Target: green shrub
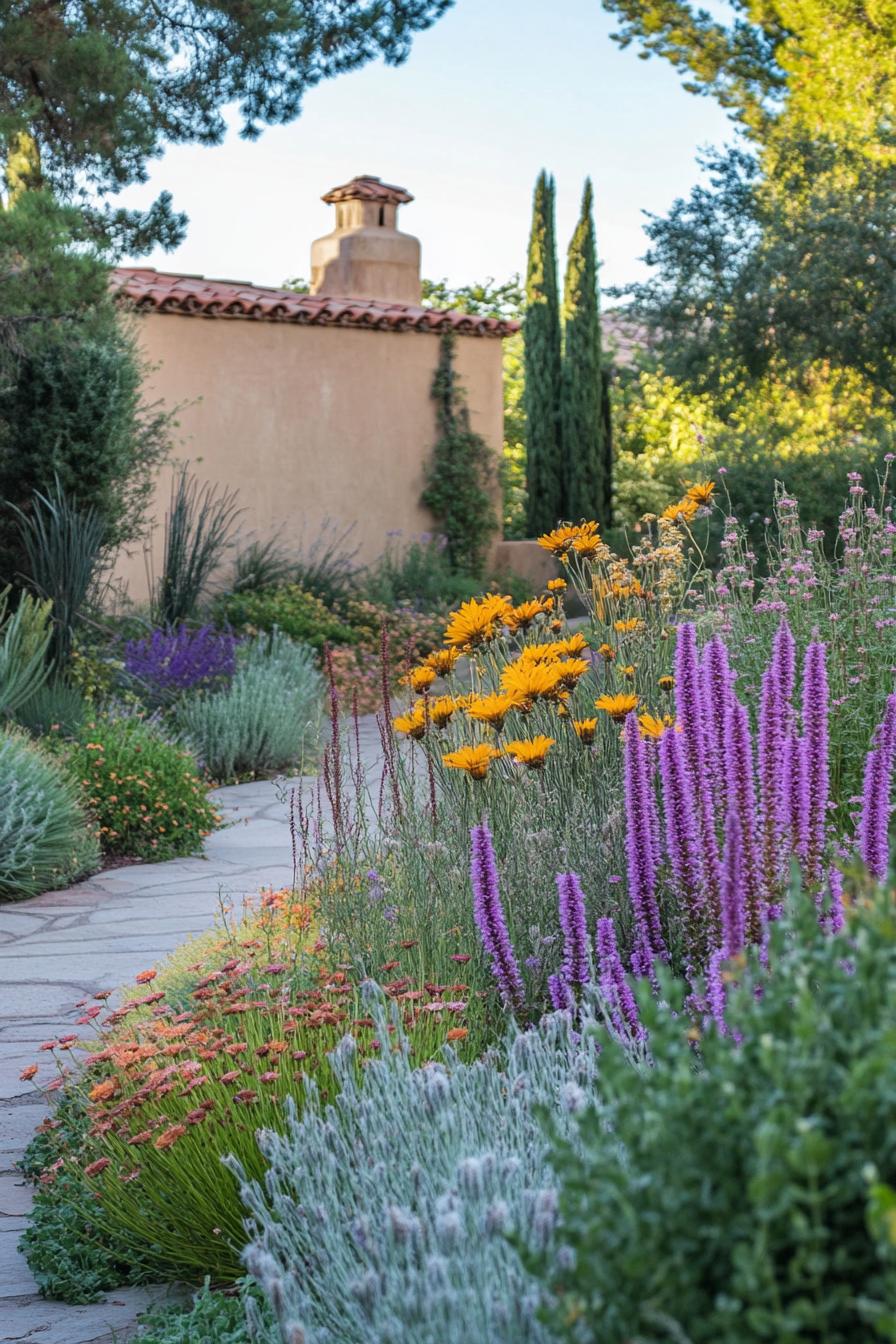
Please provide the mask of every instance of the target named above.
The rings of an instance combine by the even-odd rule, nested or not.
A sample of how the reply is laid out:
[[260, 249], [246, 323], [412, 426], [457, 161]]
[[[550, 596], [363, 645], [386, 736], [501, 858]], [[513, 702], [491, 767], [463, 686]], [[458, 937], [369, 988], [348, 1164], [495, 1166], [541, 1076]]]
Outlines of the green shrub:
[[[156, 1308], [141, 1318], [139, 1331], [136, 1337], [140, 1344], [249, 1344], [245, 1311], [245, 1297], [252, 1291], [248, 1280], [238, 1285], [239, 1292], [212, 1291], [207, 1279], [205, 1285], [195, 1296], [190, 1307], [169, 1306]], [[267, 1313], [267, 1308], [259, 1305], [259, 1309]]]
[[54, 887], [68, 885], [73, 879], [96, 866], [99, 848], [91, 835], [76, 787], [59, 763], [47, 755], [41, 747], [16, 730], [0, 730], [0, 900], [23, 899]]
[[222, 490], [208, 482], [201, 485], [197, 477], [189, 473], [189, 463], [183, 463], [175, 472], [165, 526], [163, 568], [152, 601], [154, 622], [160, 626], [173, 627], [194, 617], [212, 576], [232, 542], [237, 517], [241, 511], [237, 506], [237, 491]]
[[205, 787], [192, 754], [164, 738], [155, 726], [136, 717], [96, 718], [84, 724], [66, 753], [70, 769], [82, 787], [84, 800], [97, 821], [97, 833], [104, 853], [158, 860], [193, 854], [200, 850], [203, 838], [214, 828], [218, 817], [206, 794]]
[[229, 781], [257, 772], [294, 767], [300, 762], [304, 748], [315, 744], [318, 732], [323, 683], [310, 648], [295, 644], [278, 630], [269, 636], [258, 636], [240, 650], [238, 669], [230, 686], [224, 691], [187, 698], [177, 711], [177, 724], [209, 773], [218, 781]]
[[335, 644], [353, 643], [355, 637], [351, 629], [333, 615], [320, 599], [294, 584], [259, 592], [239, 592], [226, 595], [215, 603], [216, 624], [230, 626], [238, 633], [272, 632], [276, 627], [292, 639], [318, 650], [327, 642]]
[[50, 602], [38, 602], [28, 594], [22, 594], [14, 613], [8, 616], [9, 587], [0, 590], [0, 715], [12, 713], [29, 698], [45, 681], [50, 668], [46, 657], [52, 635]]
[[[691, 1344], [795, 1344], [802, 1341], [848, 1344], [872, 1338], [865, 1321], [887, 1297], [887, 1269], [868, 1221], [872, 1187], [896, 1178], [893, 1051], [896, 1040], [896, 920], [892, 889], [850, 911], [845, 935], [833, 937], [821, 931], [813, 901], [797, 892], [790, 898], [795, 913], [772, 927], [768, 973], [756, 955], [728, 969], [739, 985], [728, 989], [727, 1035], [710, 1026], [700, 1040], [685, 1018], [658, 1006], [649, 990], [638, 998], [649, 1029], [653, 1066], [634, 1069], [619, 1049], [606, 1049], [601, 1057], [600, 1105], [585, 1108], [573, 1138], [555, 1142], [552, 1163], [560, 1182], [559, 1241], [538, 1263], [557, 1295], [551, 1322], [560, 1338], [582, 1344], [686, 1340]], [[661, 999], [680, 1002], [681, 988], [666, 984]]]
[[15, 717], [17, 722], [34, 736], [41, 737], [53, 731], [61, 732], [65, 736], [73, 736], [82, 724], [88, 712], [86, 701], [79, 688], [60, 678], [56, 678], [40, 687], [17, 711]]

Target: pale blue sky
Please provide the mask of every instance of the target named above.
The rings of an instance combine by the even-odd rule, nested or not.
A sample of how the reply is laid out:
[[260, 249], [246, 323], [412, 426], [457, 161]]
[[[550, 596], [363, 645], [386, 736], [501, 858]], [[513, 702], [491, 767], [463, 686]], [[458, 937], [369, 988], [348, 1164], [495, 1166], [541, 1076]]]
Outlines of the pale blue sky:
[[595, 184], [602, 286], [624, 283], [643, 274], [642, 210], [661, 213], [698, 178], [695, 156], [700, 147], [731, 139], [731, 125], [713, 101], [685, 93], [672, 69], [657, 59], [643, 62], [632, 48], [622, 52], [609, 38], [615, 24], [596, 0], [460, 0], [433, 28], [417, 37], [406, 65], [391, 69], [380, 63], [324, 83], [308, 95], [302, 116], [289, 126], [268, 128], [256, 143], [241, 141], [234, 130], [219, 148], [175, 147], [154, 165], [149, 183], [121, 194], [122, 204], [141, 205], [166, 188], [191, 219], [186, 241], [175, 251], [140, 259], [161, 268], [277, 285], [288, 276], [308, 274], [310, 241], [331, 228], [331, 210], [318, 199], [323, 192], [361, 172], [406, 186], [417, 199], [400, 213], [401, 225], [423, 241], [423, 274], [463, 283], [524, 269], [533, 181], [543, 164], [557, 177], [560, 263], [574, 225], [583, 179], [590, 174]]

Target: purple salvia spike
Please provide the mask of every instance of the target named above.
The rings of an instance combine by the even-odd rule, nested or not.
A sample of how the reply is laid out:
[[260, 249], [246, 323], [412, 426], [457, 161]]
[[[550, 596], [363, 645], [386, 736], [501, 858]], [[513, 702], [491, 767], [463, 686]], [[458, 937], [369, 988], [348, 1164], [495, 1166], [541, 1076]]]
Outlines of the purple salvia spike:
[[636, 999], [628, 982], [618, 950], [613, 920], [605, 917], [598, 920], [595, 941], [600, 990], [609, 1010], [614, 1029], [621, 1037], [632, 1036], [640, 1040], [644, 1039], [645, 1032], [640, 1020]]
[[[745, 908], [746, 918], [745, 933], [750, 942], [758, 942], [761, 936], [762, 913], [764, 901], [759, 852], [756, 837], [756, 808], [752, 743], [746, 708], [732, 695], [726, 724], [729, 812], [736, 811], [739, 828], [741, 900]], [[728, 838], [726, 821], [726, 845]], [[723, 863], [723, 884], [725, 876]]]
[[804, 662], [803, 683], [803, 733], [800, 787], [800, 853], [805, 865], [805, 876], [808, 884], [819, 886], [822, 879], [822, 862], [827, 836], [827, 810], [829, 791], [828, 689], [826, 667], [826, 645], [814, 640], [807, 648]]
[[826, 914], [824, 926], [830, 934], [839, 934], [844, 926], [843, 899], [843, 875], [839, 868], [833, 865], [828, 870], [829, 904]]
[[732, 804], [727, 815], [723, 856], [721, 908], [722, 938], [722, 953], [725, 959], [730, 959], [738, 955], [744, 948], [747, 923], [745, 868], [745, 857], [742, 828], [736, 805]]
[[720, 881], [720, 864], [717, 838], [713, 818], [713, 794], [707, 766], [706, 735], [706, 716], [703, 701], [703, 690], [697, 654], [695, 626], [691, 623], [683, 623], [678, 629], [675, 657], [675, 689], [677, 718], [683, 734], [686, 757], [698, 805], [697, 813], [701, 845], [703, 852], [703, 870], [712, 909], [717, 907]]
[[656, 866], [654, 860], [654, 839], [652, 821], [651, 786], [647, 765], [646, 754], [636, 715], [632, 713], [626, 717], [624, 733], [627, 866], [629, 898], [634, 911], [639, 962], [643, 962], [645, 954], [651, 964], [654, 956], [667, 958], [656, 897]]
[[888, 759], [891, 767], [896, 761], [896, 693], [889, 695], [886, 705], [884, 716], [876, 734], [874, 745], [879, 745]]
[[569, 986], [582, 986], [590, 982], [589, 947], [584, 895], [578, 876], [571, 872], [557, 874], [556, 883], [558, 892], [559, 920], [564, 939], [564, 952], [563, 977]]
[[522, 1007], [524, 999], [523, 983], [507, 927], [500, 897], [499, 881], [492, 839], [487, 823], [483, 821], [471, 829], [471, 881], [474, 897], [474, 917], [485, 950], [491, 960], [492, 970], [506, 1006], [518, 1009]]
[[789, 724], [792, 719], [792, 705], [796, 673], [796, 649], [794, 637], [785, 617], [780, 623], [774, 638], [771, 665], [774, 668], [781, 694], [786, 720]]
[[561, 972], [560, 974], [553, 974], [548, 977], [548, 987], [551, 1004], [554, 1011], [575, 1011], [575, 1000], [571, 989]]
[[889, 833], [890, 799], [892, 784], [893, 762], [885, 741], [879, 740], [880, 744], [867, 753], [865, 765], [864, 783], [858, 829], [858, 849], [862, 861], [870, 873], [879, 881], [884, 881], [887, 875], [889, 860]]
[[758, 743], [762, 830], [762, 868], [769, 895], [778, 894], [787, 868], [787, 860], [784, 847], [789, 821], [787, 804], [786, 775], [787, 720], [778, 671], [773, 661], [763, 675], [759, 720]]
[[700, 962], [706, 950], [706, 900], [697, 822], [697, 805], [685, 757], [681, 734], [670, 728], [663, 733], [659, 741], [659, 755], [665, 825], [666, 851], [677, 890], [676, 894], [684, 916], [689, 956], [695, 962]]
[[784, 810], [787, 821], [786, 828], [788, 837], [793, 849], [800, 852], [801, 822], [802, 769], [803, 761], [802, 744], [795, 731], [791, 730], [785, 740], [782, 779], [784, 794]]
[[712, 784], [715, 810], [723, 815], [727, 811], [725, 756], [725, 724], [733, 692], [734, 677], [729, 663], [727, 647], [719, 635], [715, 635], [704, 648], [701, 664], [702, 691], [705, 714], [705, 733], [707, 766]]

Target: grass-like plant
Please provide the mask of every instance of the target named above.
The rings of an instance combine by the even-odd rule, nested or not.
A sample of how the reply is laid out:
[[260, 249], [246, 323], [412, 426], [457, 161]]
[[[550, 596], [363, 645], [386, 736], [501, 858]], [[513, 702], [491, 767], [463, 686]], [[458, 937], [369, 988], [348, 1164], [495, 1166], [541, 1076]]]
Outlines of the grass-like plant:
[[215, 693], [186, 698], [178, 709], [176, 722], [210, 774], [221, 783], [263, 771], [294, 768], [300, 763], [304, 751], [317, 745], [323, 684], [311, 648], [296, 644], [276, 629], [271, 635], [259, 635], [239, 649], [239, 666], [229, 688]]
[[19, 525], [21, 544], [28, 561], [27, 581], [40, 597], [52, 602], [53, 637], [52, 655], [58, 669], [64, 667], [71, 651], [74, 635], [87, 603], [96, 590], [107, 533], [106, 521], [96, 507], [74, 504], [58, 481], [45, 495], [35, 490], [28, 513], [13, 506]]
[[210, 483], [200, 486], [198, 479], [190, 473], [189, 464], [184, 462], [177, 470], [174, 477], [169, 509], [166, 515], [163, 569], [157, 584], [153, 602], [155, 621], [160, 626], [173, 627], [194, 617], [211, 579], [232, 541], [237, 519], [241, 511], [237, 504], [237, 492], [219, 489]]
[[0, 729], [0, 900], [20, 900], [54, 887], [60, 887], [96, 866], [99, 851], [78, 796], [77, 788], [60, 763], [17, 729]]
[[288, 584], [293, 578], [295, 565], [279, 538], [273, 537], [265, 541], [253, 540], [236, 555], [230, 586], [234, 593], [260, 592]]
[[47, 679], [50, 668], [47, 656], [52, 636], [51, 605], [48, 601], [39, 601], [25, 593], [20, 594], [15, 612], [9, 612], [10, 587], [0, 590], [0, 716], [12, 714], [36, 693]]
[[54, 677], [38, 688], [16, 711], [15, 720], [37, 738], [56, 731], [64, 736], [73, 736], [79, 729], [88, 713], [88, 705], [80, 689], [62, 678]]
[[74, 741], [63, 749], [70, 772], [81, 783], [84, 802], [96, 820], [97, 834], [104, 853], [157, 861], [196, 853], [218, 820], [193, 756], [182, 747], [166, 739], [157, 727], [136, 717], [97, 717], [82, 725]]

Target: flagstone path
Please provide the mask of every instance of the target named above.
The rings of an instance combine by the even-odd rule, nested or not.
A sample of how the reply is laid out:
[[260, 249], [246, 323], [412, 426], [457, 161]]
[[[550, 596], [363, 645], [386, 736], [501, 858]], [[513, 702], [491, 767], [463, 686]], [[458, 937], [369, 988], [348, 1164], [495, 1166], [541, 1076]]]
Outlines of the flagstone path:
[[[225, 826], [207, 839], [202, 857], [120, 868], [97, 875], [63, 892], [48, 893], [26, 901], [0, 905], [0, 1342], [32, 1341], [36, 1344], [111, 1344], [129, 1338], [138, 1312], [172, 1293], [168, 1287], [117, 1289], [102, 1303], [76, 1307], [42, 1299], [17, 1246], [31, 1201], [31, 1190], [15, 1166], [33, 1132], [48, 1111], [31, 1085], [18, 1080], [23, 1067], [39, 1059], [38, 1044], [72, 1029], [74, 1003], [100, 989], [121, 986], [154, 964], [191, 934], [210, 928], [224, 900], [237, 903], [265, 887], [279, 888], [293, 880], [292, 851], [287, 808], [272, 782], [261, 781], [217, 790], [212, 796], [225, 817]], [[373, 717], [360, 723], [361, 759], [368, 778], [375, 772], [382, 752]]]

